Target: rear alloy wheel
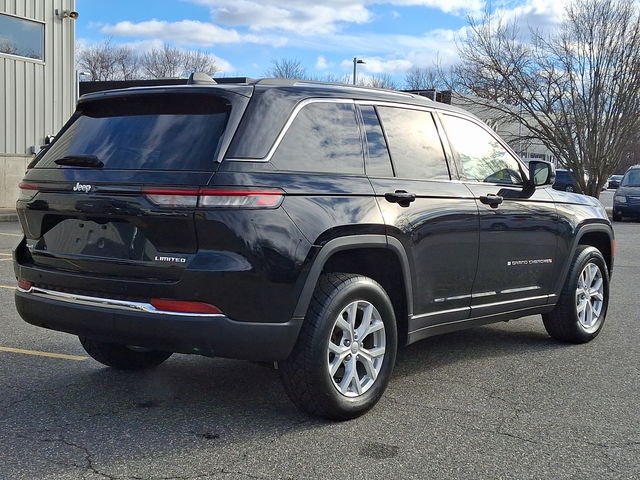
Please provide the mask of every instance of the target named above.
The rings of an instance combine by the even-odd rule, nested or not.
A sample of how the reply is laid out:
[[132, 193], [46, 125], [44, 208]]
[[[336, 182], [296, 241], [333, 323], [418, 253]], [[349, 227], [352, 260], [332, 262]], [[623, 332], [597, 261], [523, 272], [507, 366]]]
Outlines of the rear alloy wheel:
[[397, 346], [397, 335], [394, 311], [389, 297], [379, 284], [370, 278], [351, 274], [330, 274], [320, 278], [297, 342], [290, 356], [282, 365], [285, 390], [293, 402], [303, 411], [334, 420], [345, 420], [355, 418], [365, 413], [375, 405], [387, 387], [395, 361]]
[[117, 369], [128, 370], [140, 370], [154, 367], [161, 364], [172, 355], [172, 352], [155, 351], [142, 348], [113, 343], [104, 342], [84, 337], [79, 337], [81, 343], [86, 352], [95, 360], [103, 364]]
[[609, 294], [609, 278], [606, 264], [599, 250], [590, 246], [580, 246], [577, 250], [558, 303], [552, 312], [543, 315], [543, 321], [548, 334], [558, 340], [573, 343], [585, 343], [596, 337], [602, 329], [607, 311]]

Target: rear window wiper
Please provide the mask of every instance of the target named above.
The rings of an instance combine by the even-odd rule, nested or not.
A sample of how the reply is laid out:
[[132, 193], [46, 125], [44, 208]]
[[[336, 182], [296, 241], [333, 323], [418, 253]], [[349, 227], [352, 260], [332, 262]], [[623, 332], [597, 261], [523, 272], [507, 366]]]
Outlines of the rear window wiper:
[[97, 156], [88, 154], [78, 154], [76, 155], [69, 155], [54, 161], [57, 165], [72, 166], [80, 167], [99, 168], [104, 168], [104, 163], [99, 160]]

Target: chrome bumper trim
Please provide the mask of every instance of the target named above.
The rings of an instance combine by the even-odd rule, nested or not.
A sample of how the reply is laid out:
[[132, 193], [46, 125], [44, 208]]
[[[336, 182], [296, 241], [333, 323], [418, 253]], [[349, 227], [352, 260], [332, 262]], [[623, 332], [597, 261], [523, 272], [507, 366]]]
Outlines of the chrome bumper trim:
[[223, 317], [226, 315], [220, 314], [204, 314], [177, 312], [159, 310], [149, 303], [137, 302], [103, 298], [68, 293], [45, 289], [33, 286], [26, 290], [19, 287], [16, 289], [22, 293], [30, 294], [38, 297], [51, 299], [81, 305], [109, 308], [117, 310], [121, 310], [165, 315], [196, 317]]

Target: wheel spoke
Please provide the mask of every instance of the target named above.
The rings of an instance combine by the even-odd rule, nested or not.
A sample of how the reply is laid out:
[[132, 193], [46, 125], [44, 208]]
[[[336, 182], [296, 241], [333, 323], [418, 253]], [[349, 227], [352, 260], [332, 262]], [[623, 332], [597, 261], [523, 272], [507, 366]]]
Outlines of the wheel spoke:
[[329, 342], [329, 351], [334, 354], [333, 359], [329, 363], [329, 368], [331, 376], [333, 377], [350, 352], [349, 348], [345, 346], [337, 345], [333, 342]]
[[346, 362], [345, 367], [345, 374], [343, 379], [339, 386], [340, 391], [344, 394], [348, 394], [350, 393], [354, 394], [359, 395], [363, 393], [362, 389], [362, 385], [359, 378], [357, 374], [356, 362], [352, 359], [351, 361]]
[[359, 300], [348, 304], [336, 318], [327, 352], [327, 363], [329, 374], [335, 386], [340, 393], [349, 397], [359, 396], [369, 390], [378, 378], [382, 367], [386, 350], [386, 340], [384, 323], [374, 305], [367, 301]]

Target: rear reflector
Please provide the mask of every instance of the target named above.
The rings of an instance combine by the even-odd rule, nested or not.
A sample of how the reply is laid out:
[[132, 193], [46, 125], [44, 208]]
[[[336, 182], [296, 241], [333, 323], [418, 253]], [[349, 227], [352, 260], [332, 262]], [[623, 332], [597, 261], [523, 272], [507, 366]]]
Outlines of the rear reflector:
[[31, 200], [38, 193], [39, 187], [37, 184], [21, 183], [20, 182], [19, 187], [20, 191], [19, 200]]
[[142, 190], [147, 199], [156, 205], [170, 207], [188, 207], [193, 208], [197, 207], [210, 208], [276, 208], [281, 204], [284, 197], [284, 191], [277, 189], [259, 189], [253, 188], [231, 189], [217, 189], [205, 188], [197, 190], [150, 188]]
[[201, 302], [197, 302], [163, 299], [151, 299], [149, 303], [155, 308], [160, 311], [194, 314], [222, 314], [222, 311], [213, 305]]
[[32, 283], [24, 279], [20, 278], [18, 280], [18, 287], [19, 289], [27, 291], [31, 289], [32, 285]]

